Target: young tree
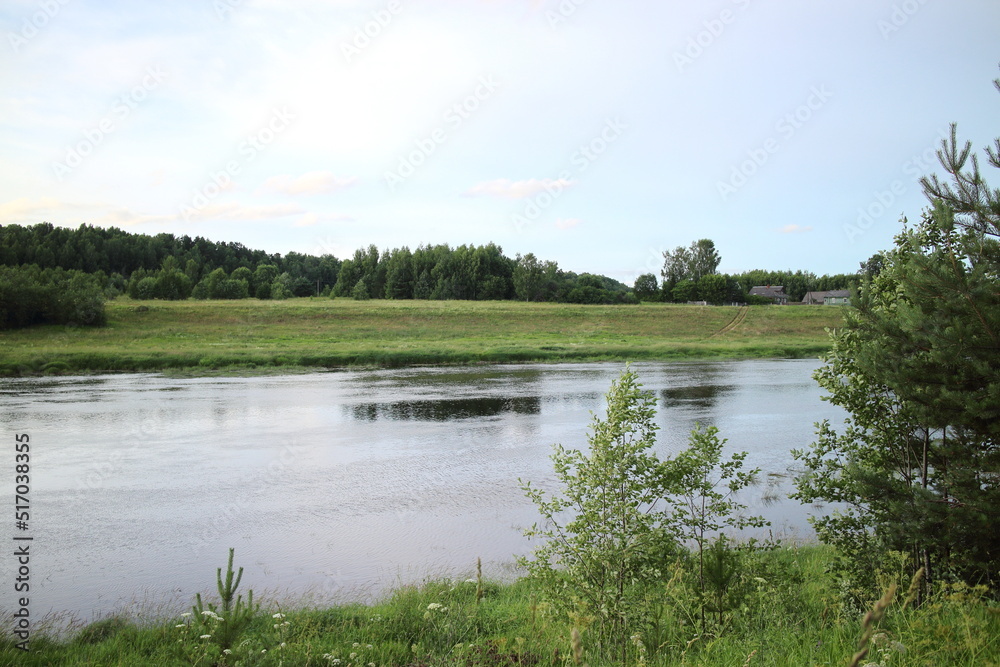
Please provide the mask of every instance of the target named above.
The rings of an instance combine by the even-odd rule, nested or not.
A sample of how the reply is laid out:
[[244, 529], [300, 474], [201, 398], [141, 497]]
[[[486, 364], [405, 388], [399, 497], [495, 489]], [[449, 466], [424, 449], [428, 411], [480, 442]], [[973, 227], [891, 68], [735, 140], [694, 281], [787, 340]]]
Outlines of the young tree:
[[606, 394], [607, 412], [605, 419], [594, 418], [591, 429], [589, 454], [557, 445], [552, 456], [562, 495], [550, 495], [522, 480], [523, 490], [538, 508], [546, 525], [535, 524], [525, 535], [545, 540], [534, 552], [533, 558], [519, 558], [519, 562], [540, 585], [549, 602], [563, 611], [573, 611], [580, 602], [599, 617], [599, 628], [607, 640], [618, 643], [626, 638], [630, 621], [640, 614], [642, 582], [657, 580], [665, 558], [677, 549], [677, 541], [664, 525], [666, 488], [663, 464], [651, 450], [655, 442], [655, 397], [641, 390], [636, 374], [627, 368]]
[[599, 635], [619, 652], [624, 665], [630, 636], [645, 627], [662, 599], [663, 574], [678, 557], [683, 556], [685, 543], [694, 544], [703, 631], [706, 611], [716, 611], [721, 619], [727, 581], [716, 581], [715, 596], [710, 595], [710, 574], [720, 574], [719, 579], [732, 581], [732, 567], [710, 568], [708, 541], [713, 538], [721, 540], [715, 551], [717, 564], [726, 562], [726, 531], [767, 524], [761, 516], [747, 517], [735, 494], [753, 482], [760, 470], [742, 471], [745, 452], [722, 459], [723, 440], [719, 439], [715, 428], [693, 430], [688, 447], [672, 459], [660, 459], [655, 453], [655, 397], [642, 390], [635, 373], [627, 368], [608, 390], [606, 418], [593, 418], [588, 453], [556, 445], [552, 458], [561, 494], [550, 494], [522, 481], [522, 488], [538, 509], [545, 522], [526, 531], [526, 535], [545, 540], [532, 555], [517, 560], [538, 583], [548, 602], [563, 612], [597, 614]]
[[[899, 234], [894, 249], [883, 254], [876, 266], [868, 266], [845, 331], [837, 334], [833, 351], [817, 377], [831, 393], [831, 401], [844, 406], [853, 415], [844, 434], [836, 435], [825, 425], [811, 453], [801, 455], [808, 472], [797, 482], [799, 498], [842, 501], [852, 508], [842, 519], [817, 523], [825, 540], [842, 544], [854, 539], [869, 541], [877, 555], [891, 549], [912, 553], [910, 568], [925, 567], [925, 582], [948, 576], [995, 586], [1000, 564], [1000, 378], [1000, 191], [987, 187], [968, 143], [959, 149], [954, 125], [950, 139], [944, 140], [938, 156], [951, 183], [935, 178], [923, 180], [924, 191], [931, 203], [920, 224]], [[853, 576], [863, 576], [872, 564], [858, 556], [853, 563]], [[1000, 142], [986, 150], [991, 165], [1000, 168]]]

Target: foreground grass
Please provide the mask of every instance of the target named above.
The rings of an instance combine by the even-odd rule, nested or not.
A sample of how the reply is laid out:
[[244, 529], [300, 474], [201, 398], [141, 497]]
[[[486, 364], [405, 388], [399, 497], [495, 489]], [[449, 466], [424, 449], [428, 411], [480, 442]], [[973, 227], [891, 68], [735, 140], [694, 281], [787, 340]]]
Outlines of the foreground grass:
[[504, 362], [780, 357], [785, 358], [817, 356], [830, 347], [825, 329], [841, 325], [844, 310], [831, 307], [709, 307], [650, 304], [638, 306], [595, 306], [541, 303], [429, 301], [359, 301], [306, 298], [283, 301], [137, 301], [121, 298], [107, 304], [108, 326], [100, 328], [45, 326], [1, 333], [0, 375], [48, 373], [193, 369], [332, 368], [357, 365], [378, 366]]
[[[584, 612], [574, 618], [556, 613], [536, 596], [528, 580], [502, 584], [472, 581], [438, 581], [400, 589], [379, 604], [261, 611], [225, 660], [232, 665], [400, 666], [455, 665], [613, 665], [587, 628], [591, 621]], [[680, 592], [692, 576], [684, 571], [658, 586], [664, 600], [662, 618], [641, 630], [630, 650], [629, 664], [713, 666], [766, 665], [782, 666], [847, 665], [862, 633], [861, 611], [844, 609], [824, 568], [833, 552], [823, 547], [782, 548], [766, 555], [747, 575], [755, 583], [740, 609], [728, 614], [724, 629], [699, 634], [694, 604]], [[1000, 615], [997, 607], [965, 588], [945, 590], [918, 609], [904, 608], [905, 592], [897, 596], [878, 628], [867, 659], [860, 664], [985, 666], [1000, 664]], [[142, 626], [120, 616], [93, 623], [62, 642], [34, 636], [28, 653], [15, 649], [10, 641], [0, 642], [0, 664], [47, 665], [211, 665], [219, 651], [185, 616]], [[581, 632], [581, 642], [574, 648], [571, 638], [574, 627]], [[578, 664], [573, 648], [583, 650]]]

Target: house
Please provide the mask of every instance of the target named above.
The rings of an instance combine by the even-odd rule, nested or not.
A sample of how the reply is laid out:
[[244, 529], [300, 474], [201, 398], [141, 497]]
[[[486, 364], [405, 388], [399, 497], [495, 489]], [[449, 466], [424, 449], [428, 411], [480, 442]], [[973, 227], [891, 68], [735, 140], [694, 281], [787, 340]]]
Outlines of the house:
[[755, 286], [750, 289], [749, 296], [760, 296], [772, 300], [775, 304], [782, 305], [786, 305], [788, 301], [788, 297], [783, 290], [783, 286]]
[[849, 290], [829, 290], [827, 291], [806, 292], [801, 303], [809, 305], [850, 305], [850, 297]]
[[850, 294], [849, 290], [833, 290], [827, 292], [824, 297], [823, 305], [850, 305]]

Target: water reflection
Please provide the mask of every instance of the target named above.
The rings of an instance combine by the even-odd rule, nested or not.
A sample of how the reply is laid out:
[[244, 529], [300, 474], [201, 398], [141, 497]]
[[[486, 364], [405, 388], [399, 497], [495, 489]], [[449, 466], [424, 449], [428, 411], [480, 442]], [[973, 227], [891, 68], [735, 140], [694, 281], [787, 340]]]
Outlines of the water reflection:
[[354, 420], [371, 422], [381, 420], [396, 421], [419, 421], [442, 422], [454, 420], [497, 417], [507, 413], [526, 415], [536, 415], [541, 413], [541, 399], [536, 396], [531, 397], [492, 397], [403, 401], [384, 403], [371, 402], [347, 406], [343, 406], [344, 411]]
[[706, 385], [694, 385], [669, 388], [665, 388], [660, 391], [661, 406], [668, 409], [674, 407], [683, 406], [703, 410], [713, 409], [720, 397], [735, 390], [735, 386], [725, 385], [708, 384]]

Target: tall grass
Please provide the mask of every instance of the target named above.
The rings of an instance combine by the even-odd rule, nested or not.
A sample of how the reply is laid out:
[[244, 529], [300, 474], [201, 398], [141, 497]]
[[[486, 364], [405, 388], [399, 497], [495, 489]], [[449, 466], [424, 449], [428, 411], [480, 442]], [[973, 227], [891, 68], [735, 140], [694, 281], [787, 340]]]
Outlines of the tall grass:
[[[833, 554], [828, 547], [786, 547], [763, 553], [743, 574], [753, 586], [725, 631], [702, 635], [693, 621], [696, 602], [689, 596], [690, 574], [679, 568], [665, 575], [660, 587], [663, 605], [659, 626], [635, 627], [629, 665], [777, 666], [848, 665], [859, 649], [859, 636], [867, 653], [857, 664], [982, 666], [1000, 663], [1000, 614], [983, 589], [960, 586], [943, 587], [917, 609], [906, 603], [905, 595], [872, 590], [872, 605], [880, 600], [881, 613], [864, 618], [843, 606], [827, 567]], [[589, 631], [587, 613], [560, 615], [539, 602], [529, 579], [505, 584], [474, 578], [460, 581], [436, 580], [417, 586], [402, 586], [377, 603], [313, 607], [264, 605], [226, 658], [226, 664], [256, 665], [389, 666], [471, 665], [587, 665], [594, 667], [621, 663], [604, 652]], [[83, 627], [70, 637], [57, 640], [35, 635], [30, 654], [15, 650], [9, 640], [0, 644], [0, 665], [173, 665], [212, 664], [197, 657], [204, 641], [188, 631], [188, 618], [173, 618], [142, 622], [115, 616]]]

